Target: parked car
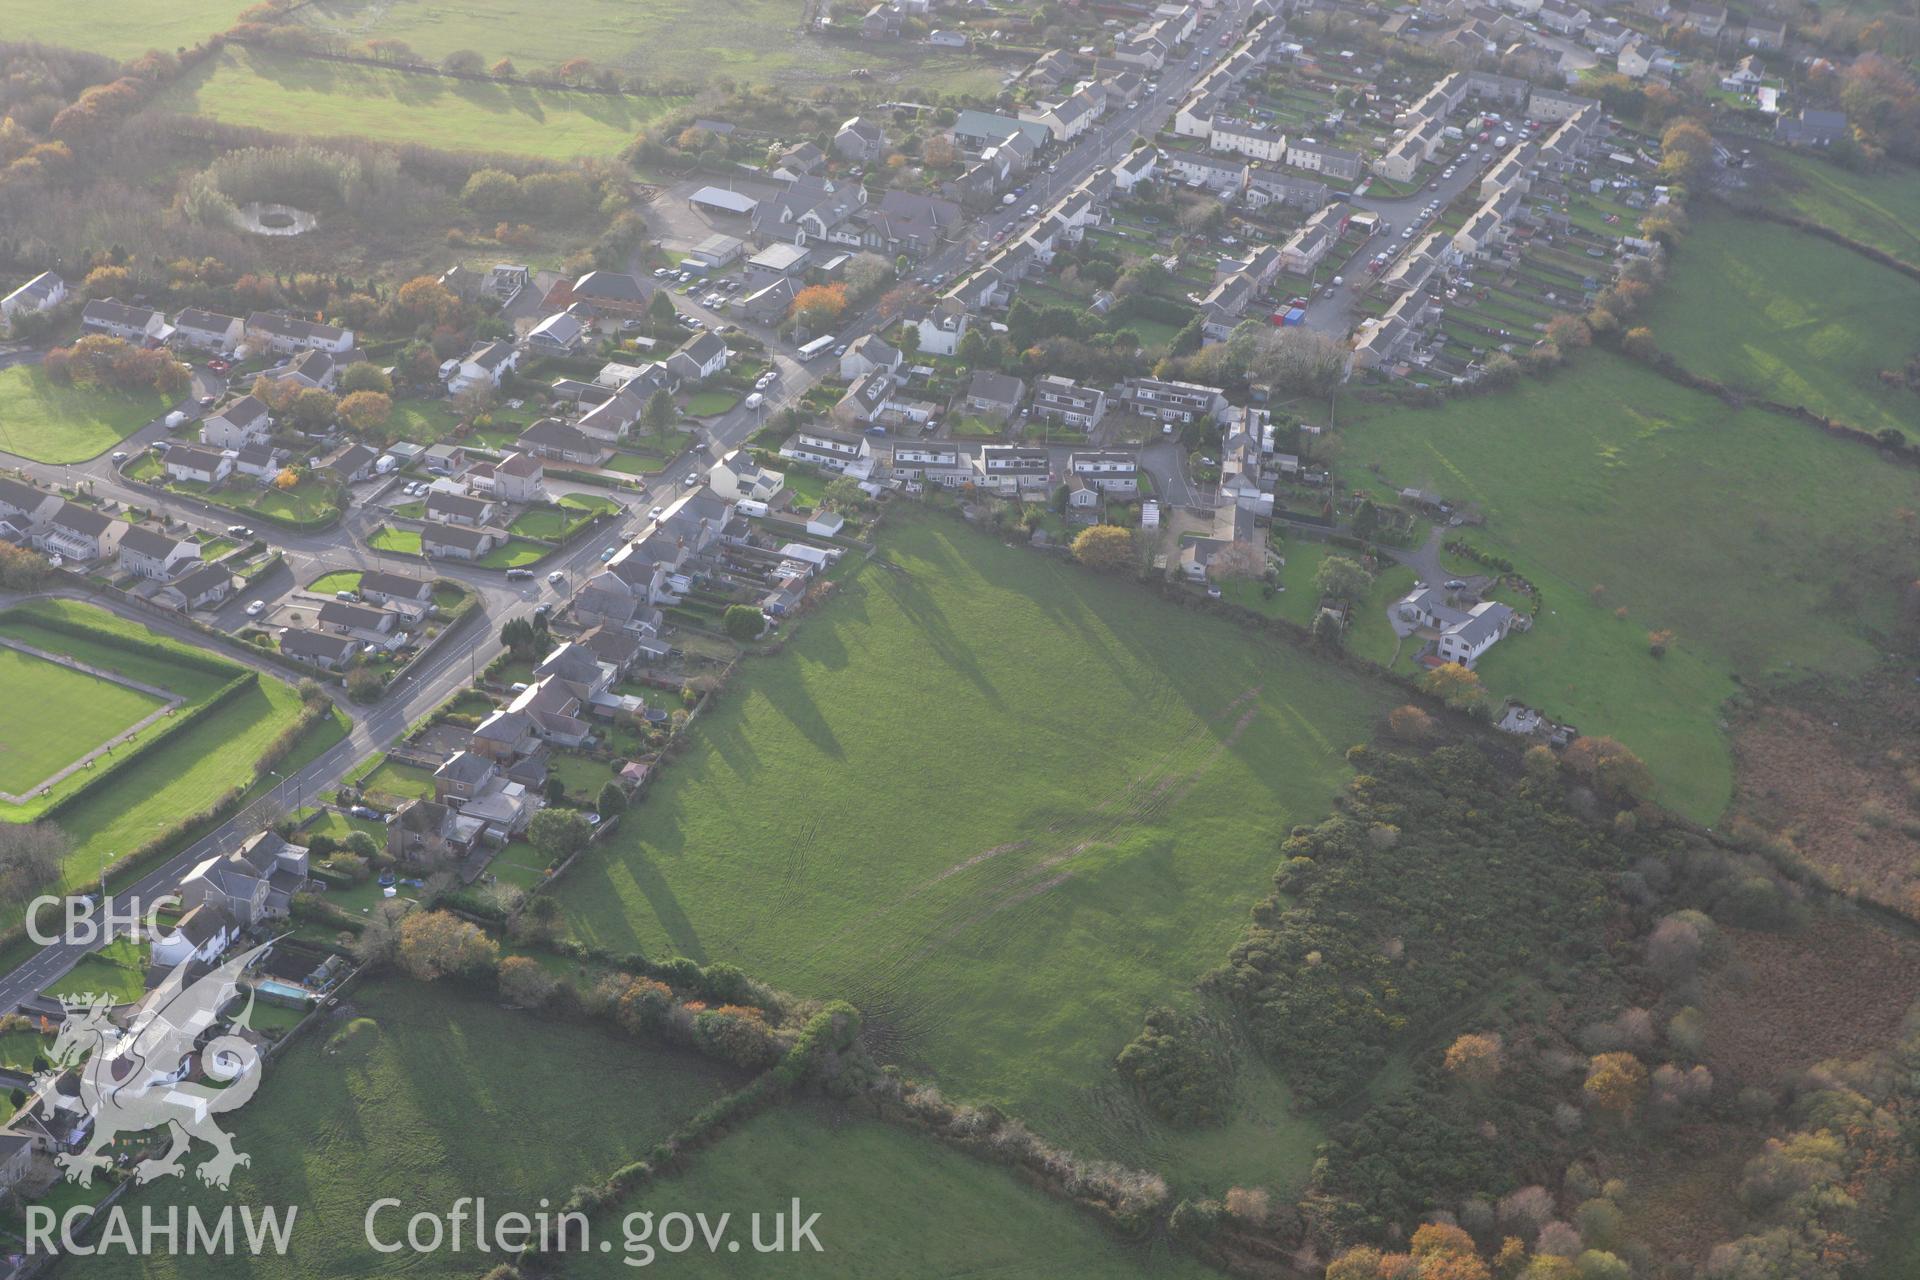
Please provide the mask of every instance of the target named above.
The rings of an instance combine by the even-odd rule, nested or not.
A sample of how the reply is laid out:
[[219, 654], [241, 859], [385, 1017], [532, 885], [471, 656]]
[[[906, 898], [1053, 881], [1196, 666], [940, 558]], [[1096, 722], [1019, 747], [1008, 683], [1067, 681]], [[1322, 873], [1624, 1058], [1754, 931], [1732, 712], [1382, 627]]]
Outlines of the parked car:
[[600, 555], [600, 560], [603, 564], [609, 562], [618, 554], [618, 547], [606, 547]]
[[657, 521], [663, 517], [664, 513], [664, 507], [656, 505], [649, 510], [648, 515], [648, 520]]
[[565, 580], [565, 572], [557, 569], [550, 572], [547, 576], [547, 581], [557, 585]]
[[250, 617], [259, 617], [265, 610], [266, 606], [264, 601], [256, 599], [248, 604], [245, 608], [244, 613]]
[[511, 580], [516, 580], [529, 579], [533, 577], [533, 571], [529, 569], [519, 567], [507, 569], [505, 576]]

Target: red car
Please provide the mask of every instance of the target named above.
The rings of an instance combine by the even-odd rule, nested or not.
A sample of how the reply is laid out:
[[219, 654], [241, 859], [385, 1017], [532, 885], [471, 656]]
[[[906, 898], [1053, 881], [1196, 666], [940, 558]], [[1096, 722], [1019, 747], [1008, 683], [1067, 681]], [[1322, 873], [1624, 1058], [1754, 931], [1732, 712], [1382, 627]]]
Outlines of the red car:
[[208, 361], [206, 366], [209, 371], [220, 374], [225, 374], [231, 370], [231, 363], [225, 360], [216, 358]]

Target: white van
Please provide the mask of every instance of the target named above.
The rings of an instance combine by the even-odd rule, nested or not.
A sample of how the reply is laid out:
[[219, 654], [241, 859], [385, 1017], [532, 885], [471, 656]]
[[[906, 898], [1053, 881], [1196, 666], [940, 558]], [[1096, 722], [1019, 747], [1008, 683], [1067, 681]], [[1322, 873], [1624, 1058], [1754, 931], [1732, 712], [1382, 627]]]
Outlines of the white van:
[[745, 399], [745, 407], [751, 410], [760, 408], [766, 399], [763, 394], [757, 391], [748, 395]]

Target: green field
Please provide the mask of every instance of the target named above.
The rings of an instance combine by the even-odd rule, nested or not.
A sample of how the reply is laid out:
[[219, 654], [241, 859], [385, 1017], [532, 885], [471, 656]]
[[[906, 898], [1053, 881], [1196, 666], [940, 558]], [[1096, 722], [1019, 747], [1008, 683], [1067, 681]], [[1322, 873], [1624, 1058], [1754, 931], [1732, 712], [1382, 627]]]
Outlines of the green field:
[[489, 62], [506, 55], [524, 72], [583, 56], [626, 73], [682, 84], [721, 74], [741, 83], [840, 80], [854, 67], [870, 67], [882, 83], [899, 73], [915, 86], [943, 91], [992, 92], [1000, 75], [991, 63], [962, 51], [936, 51], [908, 45], [858, 45], [825, 41], [797, 33], [802, 8], [785, 0], [735, 0], [719, 7], [694, 0], [653, 0], [641, 7], [615, 0], [584, 0], [556, 9], [523, 0], [479, 0], [452, 9], [431, 0], [320, 0], [301, 9], [297, 20], [355, 42], [373, 38], [398, 39], [431, 60], [463, 48], [478, 51]]
[[[374, 1253], [362, 1225], [373, 1200], [396, 1196], [407, 1207], [377, 1220], [383, 1238], [404, 1234], [407, 1216], [422, 1209], [444, 1214], [460, 1196], [486, 1196], [490, 1212], [536, 1211], [543, 1196], [558, 1204], [574, 1188], [639, 1157], [702, 1106], [743, 1082], [696, 1058], [662, 1052], [586, 1027], [541, 1021], [453, 991], [393, 981], [363, 984], [344, 1003], [357, 1024], [335, 1044], [344, 1020], [321, 1026], [268, 1069], [258, 1097], [222, 1122], [251, 1161], [227, 1191], [208, 1190], [191, 1175], [158, 1183], [130, 1198], [134, 1205], [196, 1204], [209, 1211], [228, 1204], [299, 1206], [287, 1256], [205, 1258], [163, 1253], [147, 1258], [94, 1259], [83, 1270], [101, 1276], [298, 1278], [391, 1275], [473, 1277], [503, 1259], [467, 1251]], [[528, 1132], [535, 1108], [545, 1121]]]
[[30, 40], [127, 59], [157, 48], [167, 52], [201, 43], [206, 37], [232, 27], [244, 5], [230, 0], [167, 0], [164, 5], [142, 5], [137, 21], [128, 21], [128, 10], [116, 0], [9, 0], [5, 6], [7, 40]]
[[136, 723], [163, 704], [153, 695], [9, 648], [0, 648], [0, 739], [0, 790], [21, 795]]
[[231, 47], [176, 82], [154, 100], [157, 108], [284, 132], [324, 137], [355, 136], [454, 151], [510, 153], [556, 159], [613, 154], [630, 142], [636, 131], [677, 104], [672, 98], [601, 95], [469, 81], [383, 68], [271, 54]]
[[1920, 169], [1891, 160], [1873, 173], [1852, 173], [1818, 158], [1775, 149], [1767, 161], [1782, 168], [1787, 177], [1776, 188], [1792, 212], [1911, 263], [1920, 264]]
[[[1170, 1256], [1167, 1244], [1135, 1245], [1118, 1242], [1087, 1215], [1020, 1183], [1008, 1170], [957, 1152], [924, 1137], [872, 1121], [835, 1122], [810, 1107], [797, 1106], [759, 1115], [718, 1144], [696, 1155], [687, 1170], [654, 1183], [608, 1216], [615, 1225], [630, 1212], [651, 1211], [657, 1221], [669, 1212], [732, 1211], [742, 1238], [751, 1241], [748, 1216], [757, 1211], [766, 1219], [798, 1195], [804, 1216], [820, 1213], [814, 1232], [822, 1251], [759, 1255], [744, 1244], [738, 1252], [694, 1250], [656, 1256], [655, 1265], [676, 1275], [851, 1280], [899, 1280], [904, 1277], [992, 1277], [996, 1280], [1104, 1280], [1114, 1276], [1203, 1277], [1215, 1274], [1187, 1256]], [[583, 1256], [562, 1272], [570, 1280], [605, 1280], [637, 1273], [615, 1252]]]
[[[1615, 356], [1584, 352], [1576, 369], [1499, 394], [1455, 402], [1440, 410], [1386, 412], [1346, 430], [1350, 475], [1379, 462], [1378, 488], [1425, 487], [1484, 509], [1488, 525], [1463, 535], [1484, 550], [1509, 556], [1547, 595], [1536, 630], [1509, 638], [1480, 662], [1480, 673], [1494, 694], [1519, 696], [1587, 732], [1620, 738], [1649, 760], [1668, 803], [1703, 822], [1715, 820], [1731, 793], [1731, 758], [1718, 718], [1736, 672], [1748, 680], [1812, 671], [1859, 672], [1876, 658], [1875, 630], [1893, 621], [1901, 511], [1915, 501], [1913, 474], [1799, 423], [1758, 410], [1735, 411]], [[1672, 628], [1678, 639], [1662, 661], [1647, 654], [1646, 632]], [[1605, 588], [1599, 605], [1586, 596], [1595, 584]]]
[[1920, 325], [1897, 322], [1896, 317], [1920, 317], [1920, 284], [1846, 249], [1789, 228], [1729, 216], [1699, 219], [1646, 317], [1660, 345], [1690, 370], [1791, 405], [1800, 405], [1873, 433], [1892, 428], [1920, 439], [1920, 394], [1879, 382], [1881, 369], [1899, 369], [1920, 347]]
[[[74, 841], [67, 865], [69, 883], [83, 883], [97, 876], [104, 865], [144, 844], [180, 820], [207, 807], [233, 786], [252, 778], [256, 760], [300, 716], [300, 701], [292, 685], [265, 676], [203, 717], [169, 734], [165, 745], [120, 768], [90, 791], [86, 802], [59, 816], [59, 824]], [[51, 615], [71, 618], [204, 658], [208, 655], [88, 605], [65, 601], [44, 601], [21, 606], [0, 616], [0, 633], [43, 649], [60, 652], [171, 690], [187, 699], [183, 712], [205, 701], [231, 678], [102, 642], [66, 635], [40, 626], [36, 618]], [[32, 821], [46, 806], [42, 804], [0, 806], [0, 821]], [[310, 734], [301, 747], [310, 751], [330, 746], [343, 732], [337, 719], [328, 729]], [[53, 794], [55, 800], [80, 781], [71, 778]], [[289, 764], [296, 764], [303, 758], [298, 750]]]
[[[907, 518], [882, 541], [896, 568], [864, 567], [775, 659], [752, 664], [693, 733], [694, 744], [606, 847], [571, 871], [557, 892], [579, 935], [607, 946], [730, 961], [797, 994], [846, 996], [872, 1018], [886, 1055], [959, 1097], [1004, 1103], [1043, 1132], [1091, 1151], [1209, 1177], [1225, 1143], [1168, 1143], [1115, 1085], [1110, 1063], [1150, 1005], [1176, 998], [1224, 954], [1273, 871], [1276, 839], [1293, 824], [1317, 818], [1348, 774], [1343, 755], [1389, 704], [1389, 691], [1281, 645], [934, 518]], [[1257, 1164], [1233, 1172], [1274, 1184], [1297, 1175], [1311, 1157], [1311, 1127], [1288, 1119], [1283, 1090], [1258, 1088], [1249, 1098], [1274, 1104]]]
[[76, 462], [96, 457], [168, 411], [172, 403], [160, 394], [130, 395], [81, 387], [56, 387], [39, 365], [19, 364], [0, 370], [0, 450], [32, 461], [55, 464]]

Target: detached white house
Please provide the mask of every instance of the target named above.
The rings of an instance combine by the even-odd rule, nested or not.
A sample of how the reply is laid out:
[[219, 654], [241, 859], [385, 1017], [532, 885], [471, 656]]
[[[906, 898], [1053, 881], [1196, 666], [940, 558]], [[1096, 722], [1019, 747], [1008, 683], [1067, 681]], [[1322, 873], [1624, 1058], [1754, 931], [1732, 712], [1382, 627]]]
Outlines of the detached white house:
[[1401, 620], [1436, 632], [1435, 651], [1441, 661], [1473, 668], [1478, 658], [1516, 627], [1524, 630], [1531, 624], [1510, 607], [1495, 601], [1482, 601], [1464, 610], [1451, 603], [1447, 592], [1437, 586], [1423, 585], [1416, 588], [1394, 606]]
[[448, 382], [449, 390], [456, 395], [479, 386], [498, 388], [505, 374], [517, 366], [520, 352], [512, 343], [501, 339], [476, 345], [461, 361]]

